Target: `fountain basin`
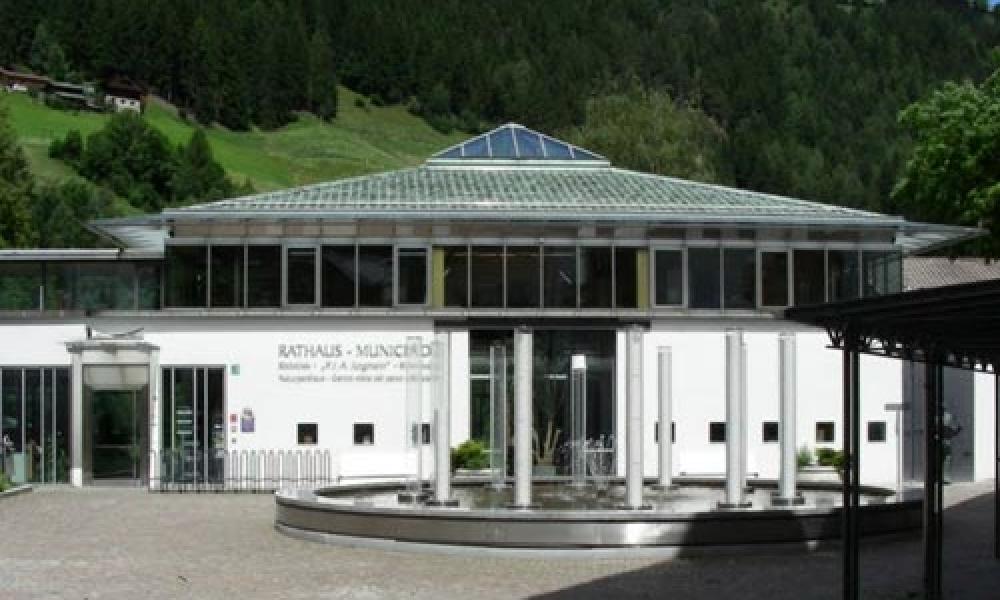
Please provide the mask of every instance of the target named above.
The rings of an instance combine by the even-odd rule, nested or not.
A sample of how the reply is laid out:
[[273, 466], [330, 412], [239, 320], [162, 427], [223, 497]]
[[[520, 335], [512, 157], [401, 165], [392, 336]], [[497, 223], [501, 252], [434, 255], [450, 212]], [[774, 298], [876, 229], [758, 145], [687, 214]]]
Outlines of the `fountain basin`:
[[[802, 486], [805, 505], [777, 508], [770, 505], [774, 482], [754, 482], [748, 497], [754, 502], [750, 509], [719, 510], [715, 508], [722, 495], [722, 480], [680, 480], [678, 489], [662, 492], [646, 487], [644, 500], [655, 508], [648, 510], [628, 510], [615, 508], [623, 493], [620, 481], [610, 481], [607, 490], [573, 489], [563, 481], [534, 481], [533, 497], [539, 501], [538, 509], [520, 510], [504, 508], [509, 489], [497, 493], [484, 482], [458, 482], [454, 489], [461, 506], [450, 508], [398, 503], [395, 496], [406, 488], [401, 484], [348, 485], [314, 490], [282, 490], [276, 494], [276, 527], [284, 533], [336, 543], [356, 543], [359, 538], [430, 545], [465, 546], [517, 549], [585, 549], [670, 548], [772, 544], [801, 544], [809, 549], [841, 536], [840, 485], [816, 483]], [[921, 523], [920, 498], [898, 496], [885, 488], [863, 487], [860, 517], [862, 536], [884, 535], [918, 529]]]

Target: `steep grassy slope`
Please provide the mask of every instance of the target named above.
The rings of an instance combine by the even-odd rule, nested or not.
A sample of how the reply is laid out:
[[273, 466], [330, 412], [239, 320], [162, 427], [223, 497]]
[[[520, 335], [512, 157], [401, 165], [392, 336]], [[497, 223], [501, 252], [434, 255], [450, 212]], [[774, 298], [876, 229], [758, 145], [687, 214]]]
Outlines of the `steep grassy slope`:
[[[443, 135], [399, 106], [379, 107], [357, 105], [358, 94], [341, 88], [339, 116], [328, 124], [310, 115], [301, 115], [298, 121], [276, 131], [233, 132], [216, 126], [207, 130], [208, 138], [217, 159], [237, 183], [249, 179], [257, 189], [262, 191], [399, 168], [418, 164], [428, 156], [464, 138], [461, 134]], [[52, 139], [63, 136], [72, 129], [79, 129], [84, 136], [102, 127], [108, 116], [100, 114], [54, 110], [21, 94], [0, 94], [0, 101], [8, 107], [12, 123], [31, 160], [36, 176], [49, 180], [73, 177], [73, 172], [63, 164], [48, 158], [47, 149]], [[191, 134], [192, 125], [179, 118], [171, 105], [153, 100], [145, 113], [147, 120], [176, 144], [185, 143]]]

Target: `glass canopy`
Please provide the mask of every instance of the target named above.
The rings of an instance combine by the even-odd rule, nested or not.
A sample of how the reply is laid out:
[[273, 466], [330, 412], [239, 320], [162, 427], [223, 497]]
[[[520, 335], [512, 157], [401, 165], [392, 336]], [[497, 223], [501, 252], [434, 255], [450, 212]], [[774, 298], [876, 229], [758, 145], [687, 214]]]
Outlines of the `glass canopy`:
[[432, 160], [474, 159], [483, 160], [496, 159], [503, 160], [547, 160], [596, 162], [607, 163], [607, 159], [594, 153], [545, 135], [517, 124], [507, 124], [445, 150], [433, 156]]

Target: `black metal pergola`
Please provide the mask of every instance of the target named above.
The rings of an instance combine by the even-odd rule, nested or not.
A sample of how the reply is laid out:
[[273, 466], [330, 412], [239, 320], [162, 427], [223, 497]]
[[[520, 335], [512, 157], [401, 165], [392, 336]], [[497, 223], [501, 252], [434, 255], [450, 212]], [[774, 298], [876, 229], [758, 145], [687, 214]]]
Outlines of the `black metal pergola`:
[[[860, 597], [859, 520], [860, 397], [859, 358], [862, 353], [923, 363], [925, 370], [924, 486], [923, 525], [925, 598], [942, 599], [943, 481], [942, 473], [943, 367], [990, 372], [996, 377], [1000, 366], [1000, 279], [975, 283], [925, 289], [877, 297], [787, 309], [785, 318], [826, 329], [833, 347], [843, 351], [844, 486], [843, 491], [843, 598], [852, 600]], [[1000, 495], [994, 493], [994, 554], [1000, 560]], [[1000, 443], [999, 439], [995, 449], [995, 482], [1000, 479]], [[996, 378], [997, 394], [1000, 399], [1000, 378]], [[998, 409], [996, 427], [1000, 432], [1000, 413]]]

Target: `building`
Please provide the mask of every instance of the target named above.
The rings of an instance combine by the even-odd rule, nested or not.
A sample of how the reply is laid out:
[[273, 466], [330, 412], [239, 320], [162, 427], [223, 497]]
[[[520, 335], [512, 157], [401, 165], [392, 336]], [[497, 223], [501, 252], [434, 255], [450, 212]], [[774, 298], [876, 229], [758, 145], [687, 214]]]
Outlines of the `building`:
[[51, 82], [49, 78], [42, 76], [0, 67], [0, 84], [7, 92], [43, 92]]
[[[117, 246], [113, 249], [0, 251], [0, 419], [9, 442], [5, 468], [26, 480], [69, 479], [78, 484], [114, 477], [156, 481], [220, 481], [245, 453], [328, 451], [338, 477], [391, 477], [414, 473], [418, 455], [409, 449], [407, 402], [418, 391], [431, 400], [431, 384], [408, 385], [416, 348], [434, 360], [436, 334], [446, 334], [452, 446], [470, 438], [490, 439], [490, 397], [510, 399], [514, 328], [530, 328], [533, 348], [535, 459], [537, 473], [565, 473], [570, 414], [570, 359], [581, 354], [587, 369], [585, 430], [588, 446], [610, 471], [624, 473], [625, 332], [642, 329], [645, 468], [656, 473], [658, 349], [672, 348], [674, 473], [721, 476], [726, 466], [725, 332], [739, 329], [746, 345], [748, 473], [773, 478], [778, 472], [778, 334], [795, 333], [798, 447], [837, 447], [841, 442], [841, 356], [827, 347], [826, 333], [783, 320], [784, 307], [900, 291], [903, 255], [974, 235], [974, 230], [909, 222], [885, 215], [619, 169], [591, 152], [516, 125], [506, 125], [441, 152], [415, 168], [173, 209], [157, 215], [96, 221], [89, 226]], [[916, 393], [912, 376], [894, 361], [867, 356], [863, 358], [863, 482], [894, 485], [913, 468], [906, 449], [921, 427], [906, 409]], [[976, 374], [955, 393], [975, 395], [974, 420], [963, 429], [972, 449], [963, 473], [974, 479], [992, 475], [992, 440], [993, 378]], [[426, 402], [417, 420], [433, 421]]]
[[106, 80], [101, 86], [105, 94], [104, 103], [109, 109], [115, 112], [129, 111], [140, 113], [143, 107], [143, 102], [146, 92], [144, 88], [131, 80], [121, 77], [113, 77]]

